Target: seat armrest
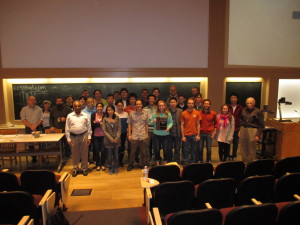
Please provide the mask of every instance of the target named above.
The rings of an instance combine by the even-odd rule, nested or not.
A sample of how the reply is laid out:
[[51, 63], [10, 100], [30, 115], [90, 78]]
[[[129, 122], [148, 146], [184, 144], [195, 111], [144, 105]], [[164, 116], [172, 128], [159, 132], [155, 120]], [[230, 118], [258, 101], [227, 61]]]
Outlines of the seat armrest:
[[156, 207], [153, 208], [153, 212], [155, 223], [157, 225], [162, 225], [161, 219], [158, 208]]
[[50, 196], [52, 192], [52, 190], [50, 189], [46, 191], [46, 192], [39, 203], [39, 206], [41, 206], [45, 204], [47, 200]]
[[205, 203], [206, 208], [208, 209], [212, 209], [212, 208], [211, 204], [207, 202], [208, 203]]
[[63, 174], [58, 181], [58, 183], [64, 182], [62, 181], [67, 177], [69, 173], [68, 172], [64, 172]]
[[263, 204], [259, 201], [258, 201], [254, 198], [252, 198], [251, 201], [256, 205], [260, 205]]
[[300, 196], [297, 194], [292, 195], [296, 198], [294, 199], [300, 200]]

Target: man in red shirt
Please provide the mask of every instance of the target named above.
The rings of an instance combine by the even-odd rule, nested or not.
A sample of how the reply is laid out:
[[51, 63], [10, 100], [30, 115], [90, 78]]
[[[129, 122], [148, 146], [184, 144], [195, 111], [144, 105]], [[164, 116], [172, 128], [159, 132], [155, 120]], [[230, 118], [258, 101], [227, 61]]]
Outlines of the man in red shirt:
[[[182, 140], [183, 144], [182, 153], [183, 164], [193, 163], [196, 162], [196, 144], [200, 139], [200, 119], [201, 119], [200, 115], [198, 111], [194, 109], [194, 100], [189, 98], [188, 103], [188, 108], [184, 111], [182, 113], [180, 117], [181, 126]], [[189, 153], [191, 154], [189, 160]]]
[[200, 126], [201, 126], [200, 133], [200, 150], [198, 156], [198, 160], [203, 163], [203, 150], [205, 142], [206, 142], [206, 146], [207, 152], [206, 162], [211, 162], [211, 152], [212, 140], [214, 137], [215, 133], [215, 129], [217, 125], [216, 112], [210, 109], [211, 103], [212, 102], [208, 99], [203, 100], [203, 105], [204, 109], [201, 111], [199, 111], [201, 117]]

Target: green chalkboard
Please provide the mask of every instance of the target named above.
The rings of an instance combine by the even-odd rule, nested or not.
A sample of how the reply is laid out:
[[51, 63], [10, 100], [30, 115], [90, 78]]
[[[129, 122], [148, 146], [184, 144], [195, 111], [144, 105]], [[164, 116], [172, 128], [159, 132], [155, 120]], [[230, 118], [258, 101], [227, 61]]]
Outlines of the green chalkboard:
[[111, 94], [115, 91], [119, 91], [120, 89], [124, 87], [128, 89], [130, 93], [136, 93], [140, 97], [141, 90], [145, 88], [149, 90], [149, 94], [153, 88], [159, 88], [161, 92], [161, 98], [163, 99], [168, 96], [169, 92], [169, 85], [176, 85], [178, 93], [183, 95], [187, 97], [191, 96], [191, 87], [197, 87], [200, 89], [200, 82], [186, 82], [184, 83], [111, 83], [83, 83], [61, 84], [12, 84], [14, 107], [14, 111], [15, 119], [18, 120], [20, 119], [20, 112], [22, 108], [27, 104], [27, 100], [28, 96], [32, 95], [36, 97], [37, 101], [37, 105], [42, 106], [42, 102], [45, 100], [49, 100], [54, 103], [56, 97], [61, 97], [65, 98], [70, 95], [73, 96], [73, 100], [80, 98], [82, 90], [88, 90], [91, 96], [93, 96], [93, 91], [97, 89], [101, 89], [103, 98], [106, 98], [106, 94]]
[[261, 93], [262, 83], [260, 82], [226, 82], [226, 98], [225, 102], [228, 104], [230, 103], [229, 99], [231, 94], [233, 93], [237, 93], [239, 97], [239, 101], [238, 99], [240, 105], [245, 106], [245, 102], [248, 97], [253, 97], [256, 101], [256, 107], [259, 108], [261, 107]]

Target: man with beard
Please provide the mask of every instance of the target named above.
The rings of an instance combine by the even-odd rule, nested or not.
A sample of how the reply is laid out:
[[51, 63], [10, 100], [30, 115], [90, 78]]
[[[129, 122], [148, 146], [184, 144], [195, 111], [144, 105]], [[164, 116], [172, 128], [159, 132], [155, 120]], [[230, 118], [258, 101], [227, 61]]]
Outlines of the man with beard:
[[[55, 128], [58, 129], [62, 129], [63, 134], [65, 131], [66, 118], [68, 114], [72, 112], [72, 109], [69, 107], [65, 105], [63, 105], [63, 98], [61, 97], [57, 97], [56, 100], [56, 106], [52, 107], [50, 110], [50, 118], [49, 120], [50, 124], [50, 128], [51, 132], [54, 132]], [[70, 147], [67, 143], [65, 136], [64, 136], [62, 140], [64, 147], [65, 150], [64, 155], [65, 157], [69, 157], [70, 155]]]

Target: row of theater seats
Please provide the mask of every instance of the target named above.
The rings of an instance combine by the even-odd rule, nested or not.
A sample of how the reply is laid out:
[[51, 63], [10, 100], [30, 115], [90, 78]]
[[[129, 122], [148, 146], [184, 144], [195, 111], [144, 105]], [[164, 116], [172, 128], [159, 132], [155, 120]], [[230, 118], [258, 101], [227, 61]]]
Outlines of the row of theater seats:
[[55, 206], [60, 205], [66, 207], [68, 193], [68, 189], [70, 181], [70, 175], [66, 172], [61, 176], [55, 175], [52, 171], [44, 170], [29, 170], [21, 173], [19, 178], [15, 174], [7, 172], [0, 172], [0, 224], [15, 224], [24, 216], [29, 216], [35, 220], [35, 224], [39, 224], [40, 219], [44, 225], [46, 224], [47, 218], [50, 212]]
[[278, 179], [275, 184], [275, 179], [272, 175], [254, 176], [248, 177], [237, 184], [233, 178], [223, 178], [209, 179], [196, 186], [190, 181], [185, 180], [181, 181], [165, 182], [151, 189], [146, 190], [148, 201], [149, 209], [157, 206], [160, 210], [161, 214], [165, 215], [172, 212], [188, 209], [201, 209], [206, 208], [206, 203], [209, 202], [213, 208], [222, 208], [253, 204], [251, 199], [254, 198], [263, 203], [274, 202], [281, 202], [292, 201], [295, 199], [294, 195], [300, 195], [300, 173], [289, 173]]
[[300, 210], [300, 201], [292, 201], [294, 202], [271, 203], [260, 204], [254, 205], [249, 205], [227, 208], [217, 209], [211, 208], [199, 210], [188, 210], [167, 214], [164, 219], [162, 223], [158, 208], [153, 208], [154, 214], [154, 220], [151, 213], [149, 214], [150, 218], [150, 225], [161, 225], [163, 222], [167, 225], [214, 225], [284, 225], [296, 225], [300, 224], [300, 218], [299, 214]]
[[221, 162], [214, 168], [212, 164], [208, 163], [197, 163], [191, 164], [183, 168], [183, 172], [182, 170], [181, 173], [179, 167], [173, 166], [166, 167], [162, 166], [158, 166], [154, 167], [149, 170], [149, 177], [157, 180], [161, 183], [169, 181], [189, 180], [196, 185], [208, 179], [217, 178], [232, 178], [239, 182], [246, 177], [258, 175], [273, 175], [277, 179], [284, 175], [288, 173], [300, 172], [300, 157], [289, 157], [280, 160], [276, 162], [272, 159], [263, 159], [254, 161], [246, 165], [240, 161], [235, 161]]
[[[300, 173], [291, 173], [300, 171], [300, 157], [292, 157], [281, 160], [274, 164], [274, 160], [258, 160], [245, 166], [244, 162], [226, 162], [218, 164], [215, 169], [211, 164], [206, 163], [202, 164], [192, 164], [184, 168], [180, 174], [180, 168], [174, 165], [153, 167], [149, 171], [149, 177], [159, 181], [160, 185], [151, 189], [146, 189], [146, 194], [147, 198], [146, 205], [148, 210], [154, 207], [158, 207], [160, 212], [163, 217], [170, 212], [175, 212], [188, 209], [202, 209], [206, 207], [205, 203], [210, 202], [213, 208], [220, 208], [252, 204], [251, 198], [256, 198], [263, 203], [272, 202], [294, 201], [293, 194], [300, 194]], [[275, 182], [276, 177], [280, 179]]]

